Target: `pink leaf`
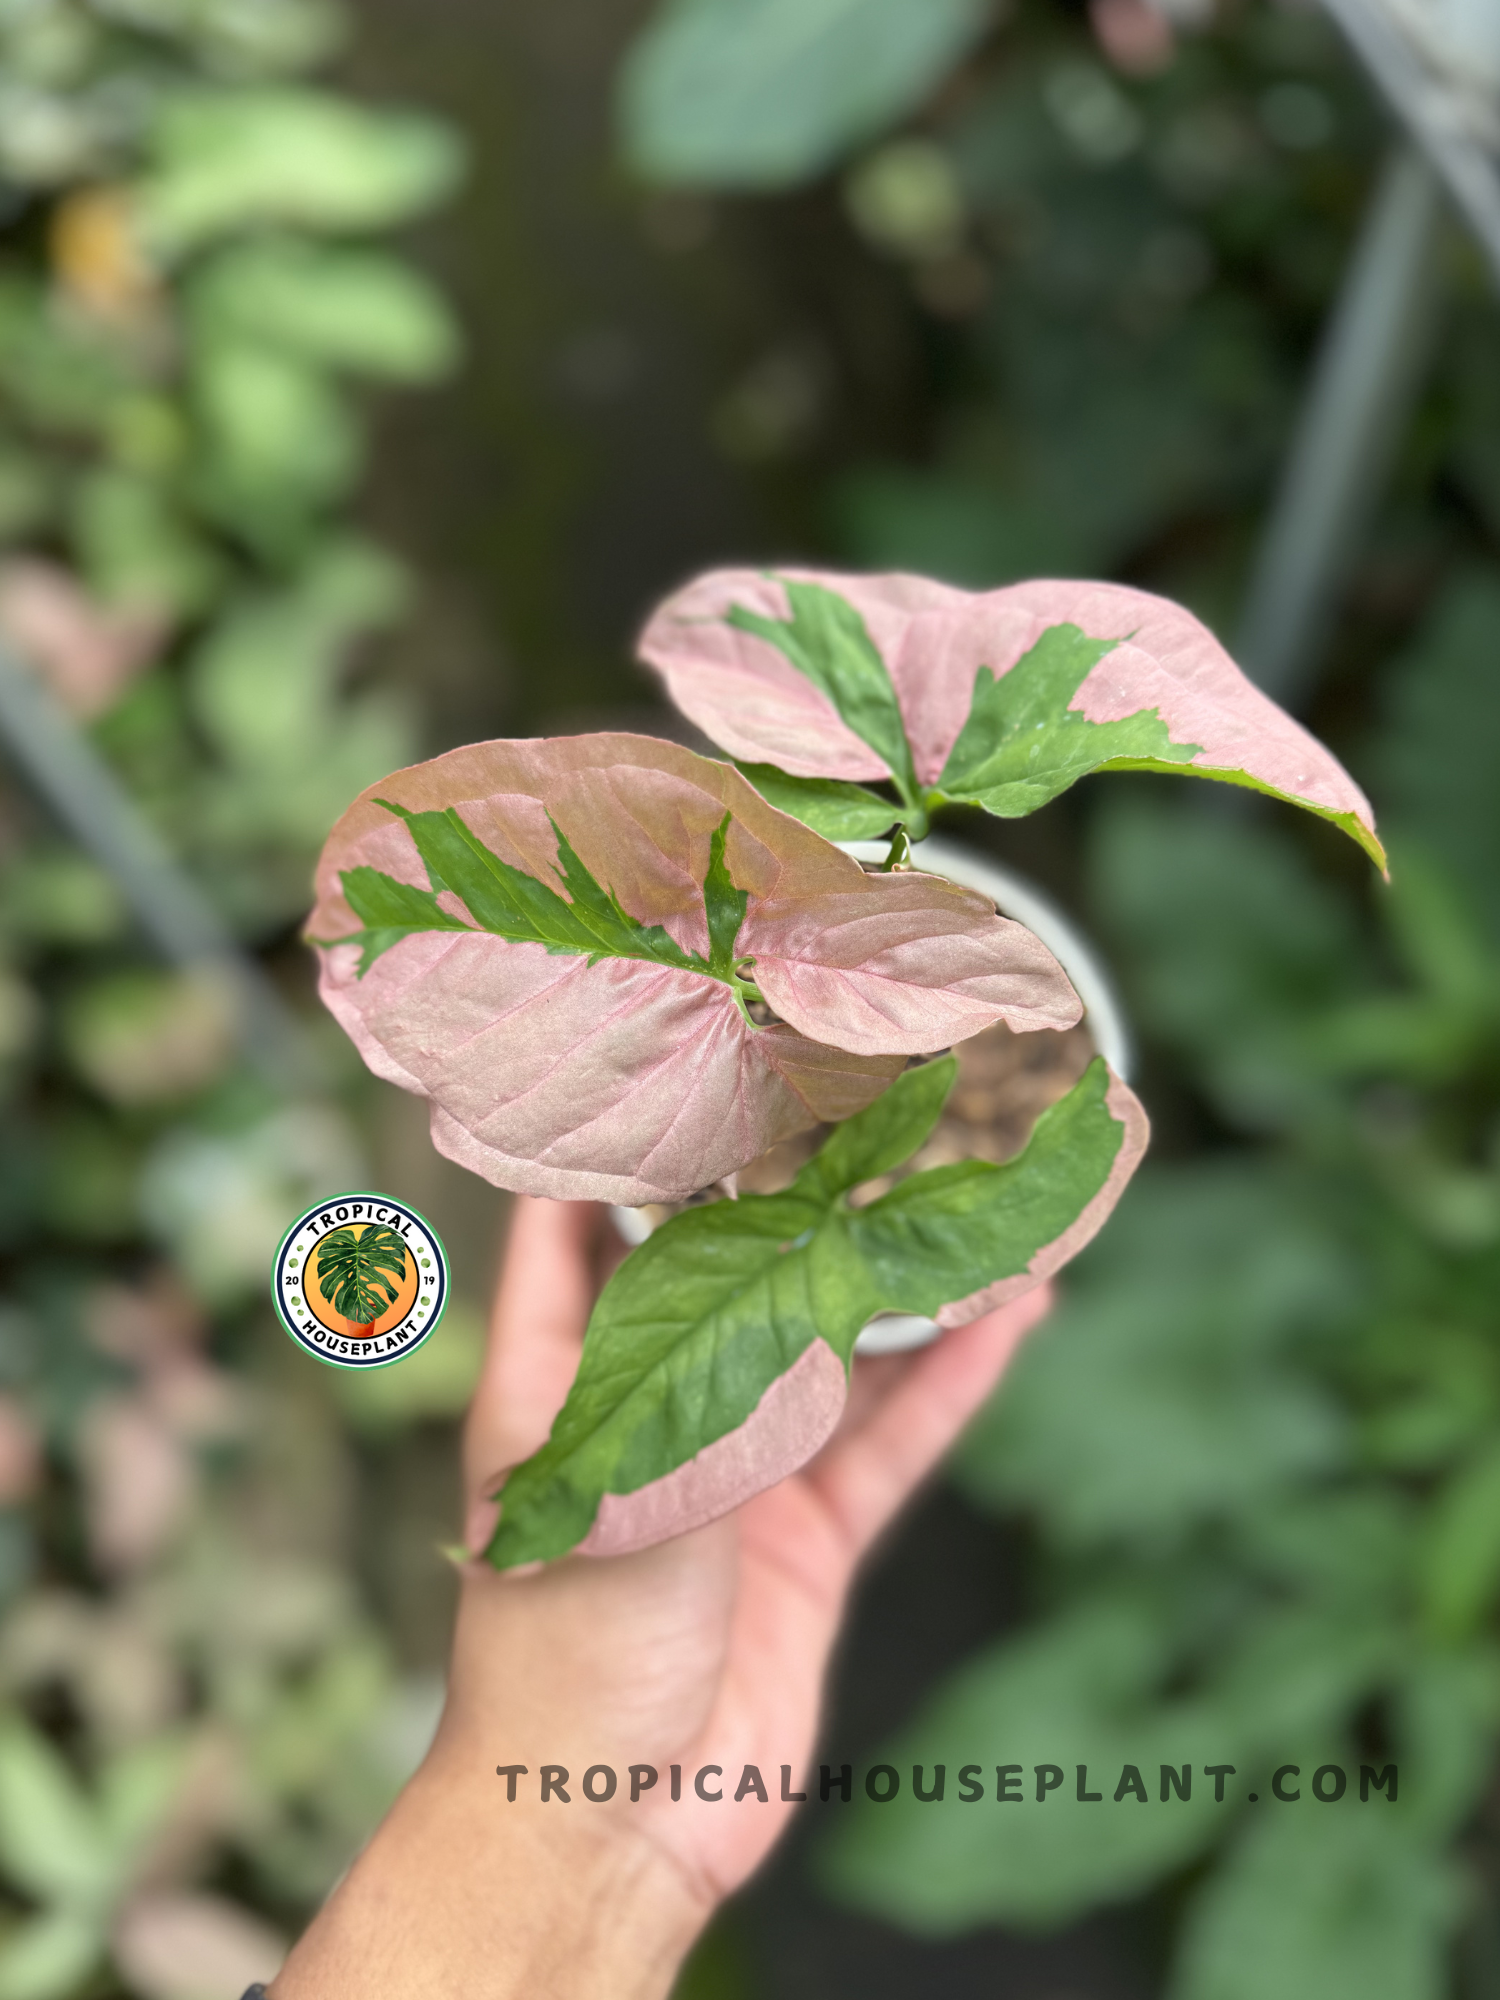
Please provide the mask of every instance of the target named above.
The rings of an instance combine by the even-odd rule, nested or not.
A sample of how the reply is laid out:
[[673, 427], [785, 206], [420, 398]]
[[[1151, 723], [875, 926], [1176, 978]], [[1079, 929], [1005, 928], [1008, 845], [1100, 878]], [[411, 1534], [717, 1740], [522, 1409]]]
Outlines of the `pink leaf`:
[[144, 1398], [118, 1394], [96, 1402], [83, 1423], [79, 1444], [86, 1494], [86, 1514], [91, 1551], [102, 1569], [125, 1572], [142, 1566], [158, 1555], [179, 1529], [190, 1508], [198, 1477], [192, 1457]]
[[803, 1031], [852, 1049], [920, 1054], [960, 1041], [1000, 1019], [1019, 1032], [1072, 1026], [1080, 1009], [1047, 948], [1022, 926], [996, 916], [988, 900], [945, 879], [916, 872], [872, 877], [857, 870], [847, 889], [781, 898], [763, 913], [755, 932], [757, 982], [776, 1013]]
[[936, 787], [970, 713], [981, 668], [1002, 682], [1051, 627], [1073, 626], [1088, 638], [1116, 642], [1083, 679], [1064, 711], [1098, 725], [1154, 712], [1175, 744], [1195, 746], [1175, 767], [1247, 782], [1338, 821], [1383, 863], [1369, 802], [1332, 755], [1247, 679], [1205, 625], [1167, 599], [1115, 584], [1044, 579], [977, 594], [911, 575], [855, 576], [792, 569], [772, 576], [750, 570], [721, 570], [700, 577], [662, 604], [642, 635], [640, 654], [662, 673], [674, 702], [717, 743], [744, 762], [770, 762], [793, 775], [869, 782], [893, 775], [889, 762], [856, 733], [826, 694], [764, 632], [729, 623], [730, 614], [785, 623], [793, 616], [786, 584], [815, 585], [852, 605], [889, 676], [920, 785]]
[[[909, 1055], [943, 1047], [1002, 1018], [1018, 1029], [1070, 1026], [1081, 1010], [1070, 985], [1044, 946], [975, 893], [923, 874], [873, 876], [799, 822], [772, 809], [733, 768], [646, 737], [600, 734], [563, 740], [475, 745], [397, 774], [366, 792], [342, 818], [323, 851], [309, 936], [323, 946], [322, 995], [376, 1073], [430, 1099], [437, 1148], [501, 1185], [554, 1197], [631, 1202], [681, 1198], [737, 1169], [794, 1130], [851, 1114], [878, 1095]], [[718, 841], [728, 895], [743, 894], [744, 912], [731, 946], [711, 933], [705, 899]], [[544, 884], [548, 909], [537, 932], [497, 931], [491, 890], [510, 898]], [[744, 1016], [727, 973], [730, 960], [745, 969], [782, 1021], [759, 1029]], [[535, 940], [591, 912], [602, 940], [596, 955]], [[454, 860], [435, 898], [417, 838], [452, 839]], [[360, 915], [346, 898], [373, 881], [377, 870], [394, 928]]]
[[166, 621], [157, 612], [140, 607], [108, 607], [94, 600], [65, 568], [37, 558], [14, 558], [0, 565], [0, 630], [73, 715], [87, 722], [109, 709], [150, 662], [166, 637]]
[[827, 1442], [843, 1413], [848, 1391], [847, 1368], [823, 1339], [814, 1339], [794, 1364], [772, 1382], [744, 1424], [703, 1447], [691, 1460], [631, 1493], [604, 1493], [593, 1527], [577, 1549], [583, 1555], [608, 1556], [629, 1553], [689, 1531], [718, 1518], [798, 1470]]
[[37, 1427], [21, 1402], [12, 1394], [0, 1392], [0, 1506], [13, 1506], [30, 1497], [39, 1483], [43, 1465], [42, 1439]]
[[116, 1962], [134, 1990], [148, 2000], [207, 2000], [213, 1995], [235, 1996], [253, 1981], [270, 1981], [286, 1956], [287, 1942], [252, 1912], [220, 1896], [201, 1892], [147, 1891], [126, 1905], [117, 1920], [112, 1944]]

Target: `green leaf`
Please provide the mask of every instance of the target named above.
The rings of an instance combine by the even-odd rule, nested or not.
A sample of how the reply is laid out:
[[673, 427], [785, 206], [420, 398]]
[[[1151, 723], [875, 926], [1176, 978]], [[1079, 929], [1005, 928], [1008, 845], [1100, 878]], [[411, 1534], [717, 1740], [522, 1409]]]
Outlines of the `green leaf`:
[[1097, 901], [1114, 926], [1140, 1018], [1183, 1054], [1226, 1115], [1259, 1131], [1305, 1120], [1327, 1102], [1328, 1093], [1311, 1040], [1321, 1021], [1367, 988], [1369, 951], [1348, 898], [1314, 872], [1282, 829], [1188, 810], [1188, 802], [1127, 795], [1124, 791], [1102, 800], [1094, 828], [1092, 873]]
[[821, 585], [780, 579], [792, 613], [791, 620], [770, 619], [740, 606], [730, 607], [725, 620], [730, 626], [766, 640], [828, 697], [846, 726], [885, 762], [907, 805], [915, 807], [920, 797], [912, 756], [894, 686], [859, 612], [843, 597]]
[[1491, 1028], [1500, 1009], [1500, 956], [1484, 927], [1464, 879], [1450, 864], [1416, 840], [1403, 844], [1401, 872], [1382, 904], [1394, 943], [1410, 975], [1428, 997], [1460, 1018], [1469, 1015], [1476, 1029]]
[[117, 1860], [96, 1808], [50, 1741], [30, 1726], [16, 1719], [0, 1730], [0, 1860], [15, 1885], [38, 1900], [95, 1906], [108, 1898], [116, 1886]]
[[[1310, 1773], [1331, 1756], [1354, 1768], [1356, 1814], [1358, 1759], [1341, 1756], [1345, 1717], [1379, 1687], [1408, 1649], [1398, 1616], [1381, 1623], [1344, 1604], [1329, 1610], [1277, 1604], [1245, 1619], [1244, 1571], [1236, 1591], [1224, 1591], [1217, 1563], [1213, 1654], [1204, 1662], [1205, 1571], [1194, 1564], [1173, 1565], [1155, 1548], [1149, 1567], [1083, 1572], [1084, 1587], [1062, 1611], [979, 1654], [930, 1697], [898, 1739], [873, 1754], [901, 1769], [944, 1761], [951, 1785], [957, 1764], [990, 1755], [980, 1769], [989, 1803], [978, 1816], [929, 1811], [903, 1791], [892, 1806], [848, 1815], [826, 1869], [843, 1897], [920, 1931], [943, 1934], [981, 1922], [1057, 1923], [1140, 1891], [1236, 1829], [1240, 1814], [1270, 1805], [1266, 1778], [1283, 1761], [1302, 1763], [1305, 1804]], [[1016, 1811], [996, 1812], [994, 1762], [1000, 1757], [1021, 1766]], [[1163, 1795], [1162, 1766], [1191, 1766], [1191, 1796]], [[1062, 1765], [1065, 1781], [1042, 1802], [1035, 1796], [1035, 1765]], [[1222, 1803], [1204, 1766], [1232, 1764]], [[1403, 1808], [1417, 1759], [1401, 1749]], [[1074, 1774], [1083, 1763], [1094, 1800], [1079, 1799]], [[1124, 1781], [1127, 1770], [1139, 1777], [1145, 1795]]]
[[898, 806], [861, 786], [837, 780], [795, 777], [770, 764], [742, 762], [738, 767], [771, 806], [794, 817], [832, 841], [876, 839], [887, 833], [900, 815]]
[[1397, 837], [1414, 837], [1444, 862], [1453, 878], [1467, 890], [1492, 939], [1500, 938], [1500, 818], [1494, 807], [1494, 744], [1500, 740], [1500, 678], [1492, 669], [1496, 633], [1500, 628], [1500, 579], [1492, 568], [1466, 571], [1442, 592], [1411, 647], [1394, 665], [1382, 699], [1381, 727], [1368, 753], [1370, 779]]
[[6, 1934], [0, 1946], [0, 2000], [72, 2000], [105, 1955], [108, 1929], [103, 1916], [64, 1907], [28, 1921]]
[[215, 75], [230, 77], [248, 75], [291, 75], [308, 70], [338, 54], [347, 41], [348, 25], [335, 9], [299, 0], [265, 0], [253, 9], [207, 7], [185, 14], [159, 5], [135, 18], [143, 25], [149, 18], [154, 30], [180, 34], [186, 28]]
[[1410, 1828], [1445, 1842], [1466, 1828], [1492, 1782], [1493, 1744], [1500, 1713], [1500, 1658], [1493, 1640], [1487, 1633], [1480, 1642], [1459, 1650], [1446, 1645], [1410, 1658], [1409, 1644], [1403, 1647], [1409, 1662], [1393, 1702], [1395, 1737], [1392, 1748], [1399, 1752], [1403, 1777], [1409, 1769], [1415, 1782], [1402, 1794], [1403, 1818]]
[[1090, 672], [1118, 641], [1090, 639], [1071, 623], [1049, 627], [1014, 668], [997, 680], [987, 666], [976, 673], [971, 709], [938, 780], [938, 788], [950, 800], [977, 804], [1001, 817], [1020, 817], [1034, 811], [1088, 773], [1106, 766], [1151, 770], [1188, 764], [1202, 746], [1175, 743], [1154, 708], [1114, 722], [1095, 723], [1067, 707]]
[[650, 1485], [747, 1421], [768, 1389], [820, 1336], [846, 1365], [859, 1331], [878, 1309], [927, 1313], [1020, 1272], [1079, 1215], [1107, 1180], [1124, 1133], [1105, 1103], [1109, 1071], [1097, 1060], [1070, 1094], [1042, 1116], [1026, 1152], [1010, 1164], [918, 1173], [864, 1210], [850, 1210], [844, 1192], [904, 1159], [931, 1130], [956, 1070], [947, 1060], [905, 1073], [877, 1103], [836, 1130], [824, 1150], [784, 1193], [684, 1210], [661, 1227], [614, 1274], [595, 1305], [577, 1377], [546, 1445], [508, 1478], [499, 1526], [486, 1554], [498, 1568], [561, 1555], [588, 1535], [605, 1493], [628, 1494]]
[[1399, 1605], [1371, 1606], [1346, 1593], [1341, 1603], [1322, 1605], [1291, 1599], [1229, 1626], [1220, 1640], [1225, 1656], [1213, 1682], [1216, 1697], [1251, 1735], [1262, 1757], [1299, 1759], [1299, 1747], [1323, 1746], [1318, 1762], [1343, 1739], [1350, 1717], [1390, 1682], [1393, 1672], [1410, 1651]]
[[[661, 926], [645, 926], [625, 912], [611, 891], [599, 885], [553, 821], [558, 843], [558, 869], [572, 901], [494, 854], [469, 828], [455, 809], [421, 812], [378, 801], [407, 824], [436, 893], [448, 889], [461, 898], [481, 929], [516, 942], [541, 942], [551, 954], [581, 954], [593, 962], [608, 956], [644, 959], [677, 968], [709, 973], [711, 968], [700, 956], [683, 951]], [[471, 927], [438, 911], [436, 901], [371, 869], [358, 867], [343, 874], [346, 898], [367, 926], [352, 938], [364, 946], [361, 974], [376, 957], [414, 929], [467, 929]], [[723, 839], [728, 819], [715, 835], [720, 878], [712, 892], [704, 885], [716, 951], [725, 944], [732, 958], [733, 938], [726, 929], [737, 896], [723, 866]], [[418, 921], [430, 910], [436, 921]]]
[[207, 475], [215, 507], [222, 513], [236, 510], [284, 513], [323, 504], [347, 490], [360, 470], [363, 447], [359, 429], [340, 386], [325, 372], [297, 356], [244, 336], [198, 341], [194, 361], [194, 395], [213, 454]]
[[407, 1272], [407, 1249], [398, 1232], [379, 1225], [367, 1225], [360, 1232], [348, 1227], [336, 1230], [322, 1238], [315, 1257], [319, 1282], [338, 1314], [358, 1324], [369, 1325], [395, 1302]]
[[[257, 810], [285, 827], [296, 823], [296, 844], [319, 838], [348, 797], [351, 778], [357, 791], [390, 767], [385, 764], [354, 778], [350, 751], [369, 754], [359, 723], [366, 711], [342, 690], [351, 647], [366, 634], [390, 625], [406, 608], [409, 587], [400, 565], [356, 537], [340, 537], [325, 544], [289, 588], [251, 592], [227, 606], [192, 660], [190, 694], [194, 720], [210, 735], [222, 761], [261, 778]], [[318, 784], [316, 821], [297, 821], [287, 812], [286, 795], [312, 779]], [[205, 805], [219, 794], [205, 787]], [[214, 788], [224, 782], [215, 769]]]
[[398, 381], [425, 382], [446, 371], [457, 355], [457, 336], [442, 298], [424, 277], [399, 259], [381, 253], [282, 237], [236, 244], [218, 253], [190, 282], [189, 307], [198, 336], [222, 334], [273, 345], [317, 366], [345, 369]]
[[625, 1261], [596, 1304], [577, 1377], [546, 1447], [509, 1476], [504, 1492], [501, 1520], [486, 1556], [498, 1568], [562, 1555], [587, 1535], [605, 1492], [636, 1492], [746, 1421], [767, 1389], [820, 1335], [845, 1360], [860, 1329], [881, 1303], [849, 1247], [840, 1216], [816, 1201], [789, 1193], [688, 1210], [669, 1222]]
[[816, 173], [848, 146], [877, 133], [916, 106], [983, 32], [991, 11], [981, 0], [743, 0], [677, 0], [663, 9], [631, 49], [622, 76], [622, 111], [626, 148], [635, 168], [654, 178], [699, 186], [780, 187]]
[[[1096, 1903], [1134, 1895], [1220, 1838], [1233, 1807], [1217, 1804], [1202, 1764], [1224, 1761], [1244, 1765], [1242, 1731], [1222, 1708], [1190, 1696], [1159, 1703], [1154, 1690], [1171, 1663], [1171, 1632], [1152, 1594], [1104, 1588], [1060, 1615], [969, 1660], [930, 1698], [898, 1738], [871, 1754], [899, 1770], [903, 1784], [893, 1803], [876, 1808], [857, 1800], [821, 1857], [820, 1874], [838, 1898], [928, 1936], [949, 1935], [982, 1922], [1055, 1923], [1081, 1915]], [[1190, 1799], [1160, 1803], [1161, 1765], [1194, 1765]], [[935, 1763], [947, 1767], [943, 1803], [924, 1805], [912, 1797], [910, 1770], [920, 1763], [930, 1788]], [[957, 1798], [959, 1769], [977, 1762], [985, 1798], [969, 1807]], [[1034, 1767], [1050, 1763], [1065, 1767], [1063, 1784], [1038, 1803]], [[1139, 1774], [1148, 1796], [1114, 1796], [1127, 1765]], [[1020, 1766], [1011, 1776], [1012, 1801], [998, 1802], [996, 1767], [1002, 1761]], [[1075, 1768], [1083, 1764], [1097, 1801], [1078, 1800]]]
[[1200, 1890], [1188, 1913], [1170, 2000], [1325, 2000], [1437, 2000], [1451, 1990], [1446, 1947], [1464, 1901], [1458, 1867], [1428, 1841], [1411, 1835], [1397, 1810], [1346, 1798], [1337, 1807], [1309, 1804], [1305, 1792], [1301, 1805], [1268, 1809]]
[[417, 114], [367, 110], [328, 92], [290, 86], [228, 90], [221, 88], [169, 92], [152, 136], [153, 165], [136, 193], [146, 232], [155, 250], [177, 256], [216, 236], [265, 222], [337, 230], [377, 230], [426, 210], [453, 189], [461, 166], [461, 148], [447, 127]]
[[893, 1169], [914, 1154], [934, 1129], [958, 1073], [957, 1059], [951, 1055], [906, 1071], [866, 1110], [836, 1126], [814, 1159], [799, 1173], [793, 1189], [827, 1201]]
[[1347, 1421], [1326, 1391], [1293, 1362], [1293, 1353], [1341, 1328], [1358, 1302], [1358, 1272], [1299, 1184], [1242, 1164], [1149, 1170], [1138, 1178], [1109, 1228], [1076, 1265], [1045, 1340], [1025, 1344], [997, 1397], [961, 1444], [957, 1468], [963, 1488], [979, 1505], [1036, 1514], [1054, 1547], [1111, 1551], [1134, 1547], [1153, 1561], [1200, 1525], [1255, 1517], [1310, 1481], [1329, 1478], [1348, 1461]]
[[143, 1844], [155, 1836], [169, 1816], [192, 1769], [197, 1742], [190, 1729], [169, 1729], [110, 1754], [104, 1761], [97, 1780], [100, 1819], [114, 1848], [122, 1878], [129, 1879], [137, 1865]]
[[1429, 1523], [1430, 1542], [1419, 1569], [1426, 1622], [1438, 1639], [1467, 1639], [1490, 1616], [1500, 1581], [1500, 1439], [1495, 1439], [1459, 1468], [1439, 1493]]
[[7, 402], [42, 428], [92, 435], [108, 429], [123, 398], [139, 387], [136, 367], [117, 341], [96, 324], [63, 325], [44, 285], [21, 277], [14, 263], [0, 284], [0, 370], [4, 374]]
[[193, 528], [161, 484], [112, 465], [83, 474], [74, 492], [71, 525], [75, 547], [92, 588], [104, 599], [119, 604], [137, 604], [182, 615], [201, 612], [221, 582], [220, 561]]
[[879, 1289], [900, 1296], [899, 1308], [925, 1314], [1026, 1269], [1037, 1249], [1061, 1236], [1107, 1178], [1119, 1149], [1121, 1129], [1104, 1104], [1111, 1074], [1097, 1058], [1070, 1092], [1040, 1117], [1024, 1154], [1002, 1165], [976, 1160], [936, 1168], [911, 1176], [849, 1220], [850, 1233]]

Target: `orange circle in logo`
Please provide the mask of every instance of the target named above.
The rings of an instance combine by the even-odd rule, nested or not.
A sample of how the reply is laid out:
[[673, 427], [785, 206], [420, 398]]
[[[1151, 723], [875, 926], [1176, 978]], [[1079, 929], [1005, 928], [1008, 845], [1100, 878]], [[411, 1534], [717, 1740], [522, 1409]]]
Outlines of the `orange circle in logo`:
[[[352, 1339], [373, 1339], [399, 1324], [411, 1310], [419, 1290], [419, 1273], [416, 1259], [407, 1247], [404, 1272], [393, 1303], [371, 1323], [356, 1322], [337, 1312], [325, 1294], [318, 1273], [316, 1248], [307, 1256], [303, 1276], [303, 1292], [309, 1309], [321, 1324], [339, 1336]], [[376, 1224], [360, 1222], [348, 1225], [356, 1238]]]

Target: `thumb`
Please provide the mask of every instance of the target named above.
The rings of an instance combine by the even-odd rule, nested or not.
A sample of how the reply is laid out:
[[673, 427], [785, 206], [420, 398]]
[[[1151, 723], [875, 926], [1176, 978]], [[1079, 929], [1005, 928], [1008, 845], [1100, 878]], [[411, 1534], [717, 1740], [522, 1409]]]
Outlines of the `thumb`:
[[507, 1470], [541, 1448], [574, 1378], [595, 1293], [594, 1254], [605, 1212], [599, 1204], [558, 1202], [522, 1195], [515, 1199], [504, 1260], [491, 1315], [485, 1359], [464, 1431], [465, 1544], [477, 1553], [491, 1537], [497, 1512], [493, 1497]]

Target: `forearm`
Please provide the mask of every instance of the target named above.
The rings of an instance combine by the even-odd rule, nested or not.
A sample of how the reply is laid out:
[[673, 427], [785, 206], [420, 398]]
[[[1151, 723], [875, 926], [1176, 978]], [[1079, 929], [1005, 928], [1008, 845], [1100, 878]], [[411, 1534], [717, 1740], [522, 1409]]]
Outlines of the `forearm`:
[[452, 1774], [424, 1766], [299, 1944], [271, 1989], [272, 2000], [537, 2000], [662, 2000], [706, 1913], [671, 1862], [645, 1836], [621, 1826], [559, 1825], [520, 1805], [504, 1806], [505, 1787], [476, 1773], [455, 1784]]

